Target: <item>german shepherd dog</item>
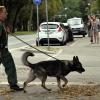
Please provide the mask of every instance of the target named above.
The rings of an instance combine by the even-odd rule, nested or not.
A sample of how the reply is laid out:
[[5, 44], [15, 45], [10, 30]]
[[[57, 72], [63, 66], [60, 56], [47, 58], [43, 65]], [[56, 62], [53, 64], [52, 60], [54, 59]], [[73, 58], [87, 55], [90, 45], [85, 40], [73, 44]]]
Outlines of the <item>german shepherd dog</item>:
[[[56, 77], [58, 85], [58, 86], [61, 90], [63, 86], [64, 87], [67, 85], [68, 81], [65, 77], [67, 75], [71, 72], [76, 71], [80, 73], [84, 72], [85, 70], [82, 66], [82, 65], [77, 56], [75, 57], [74, 55], [73, 60], [69, 61], [70, 60], [55, 60], [43, 61], [33, 64], [32, 64], [28, 61], [28, 57], [30, 56], [34, 56], [34, 54], [30, 52], [25, 52], [22, 57], [22, 60], [23, 64], [31, 68], [28, 78], [24, 83], [23, 89], [24, 87], [24, 91], [25, 93], [25, 88], [27, 85], [27, 84], [31, 82], [37, 78], [39, 78], [40, 79], [42, 83], [41, 86], [45, 89], [49, 91], [51, 91], [51, 89], [48, 89], [45, 85], [45, 81], [46, 83], [47, 76], [54, 77]], [[64, 82], [64, 83], [61, 87], [61, 78]]]

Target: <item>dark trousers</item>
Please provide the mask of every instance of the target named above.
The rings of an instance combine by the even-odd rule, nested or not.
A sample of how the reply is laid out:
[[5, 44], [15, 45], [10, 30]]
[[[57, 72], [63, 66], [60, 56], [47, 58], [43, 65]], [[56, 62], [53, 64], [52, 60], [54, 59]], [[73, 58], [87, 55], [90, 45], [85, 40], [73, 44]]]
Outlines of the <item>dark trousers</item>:
[[5, 48], [5, 49], [0, 50], [1, 55], [0, 60], [3, 65], [4, 65], [6, 74], [7, 74], [8, 83], [11, 85], [15, 85], [17, 82], [17, 78], [15, 64], [11, 54], [8, 50], [8, 49]]

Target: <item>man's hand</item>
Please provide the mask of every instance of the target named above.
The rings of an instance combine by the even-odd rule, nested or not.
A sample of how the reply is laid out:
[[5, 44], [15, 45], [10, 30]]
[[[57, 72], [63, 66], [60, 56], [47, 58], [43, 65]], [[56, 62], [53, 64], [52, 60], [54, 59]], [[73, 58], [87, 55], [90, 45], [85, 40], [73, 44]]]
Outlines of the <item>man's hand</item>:
[[6, 30], [6, 32], [9, 33], [12, 31], [10, 29], [7, 25]]

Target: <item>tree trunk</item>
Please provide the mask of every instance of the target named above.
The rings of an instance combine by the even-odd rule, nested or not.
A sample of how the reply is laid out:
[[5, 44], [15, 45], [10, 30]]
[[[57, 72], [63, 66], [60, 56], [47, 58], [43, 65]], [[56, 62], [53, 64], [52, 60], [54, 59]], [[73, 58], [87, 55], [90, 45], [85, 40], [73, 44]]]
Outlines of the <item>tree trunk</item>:
[[[14, 32], [15, 31], [16, 23], [19, 12], [22, 7], [23, 6], [18, 5], [14, 6], [14, 5], [11, 6], [9, 2], [8, 8], [8, 12], [7, 23], [9, 27], [10, 27], [12, 32]], [[12, 8], [13, 8], [13, 9], [12, 10]]]

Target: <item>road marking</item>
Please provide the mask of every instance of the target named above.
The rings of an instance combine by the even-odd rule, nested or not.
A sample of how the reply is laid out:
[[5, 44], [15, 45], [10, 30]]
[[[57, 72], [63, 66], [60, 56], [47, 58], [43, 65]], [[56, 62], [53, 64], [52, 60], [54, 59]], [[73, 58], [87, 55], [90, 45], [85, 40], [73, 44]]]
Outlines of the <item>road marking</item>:
[[[79, 82], [68, 82], [68, 85], [74, 85], [72, 84], [77, 85], [92, 85], [90, 86], [94, 85], [98, 85], [98, 83], [93, 84], [95, 83], [91, 84]], [[27, 84], [29, 85], [27, 86], [36, 85], [41, 85], [41, 82], [32, 82]], [[46, 85], [57, 85], [57, 82], [46, 82]], [[0, 82], [0, 85], [9, 85], [8, 82]], [[18, 81], [18, 84], [23, 85], [24, 82], [20, 81], [19, 83]]]
[[[17, 44], [24, 43], [19, 40], [17, 41], [19, 42], [13, 43], [9, 43], [8, 42], [9, 46], [14, 45], [19, 45]], [[24, 42], [28, 42], [26, 43], [33, 41], [33, 39], [29, 39], [31, 40], [26, 41], [28, 40], [24, 40]]]
[[15, 49], [10, 49], [10, 51], [18, 50], [24, 48], [28, 46], [21, 46], [23, 47], [13, 48]]
[[79, 42], [80, 39], [78, 40], [75, 42], [74, 42], [70, 45], [68, 46], [72, 46], [71, 47], [75, 45]]
[[[30, 85], [41, 85], [41, 82], [32, 82], [30, 83], [28, 84]], [[57, 85], [57, 82], [46, 82], [47, 85]], [[9, 85], [8, 82], [0, 82], [0, 85]], [[23, 85], [23, 83], [25, 83], [21, 81], [19, 82], [17, 83]]]
[[[61, 49], [58, 53], [53, 56], [54, 57], [56, 57], [63, 52], [63, 49]], [[73, 46], [77, 44], [79, 41], [78, 39], [77, 41], [73, 43], [70, 45], [68, 46]], [[52, 58], [50, 57], [48, 58], [46, 59], [49, 60]]]
[[[63, 50], [62, 48], [61, 50], [58, 50], [60, 51], [56, 54], [52, 56], [55, 57], [59, 55]], [[50, 57], [48, 58], [46, 59], [49, 60], [52, 58]]]

